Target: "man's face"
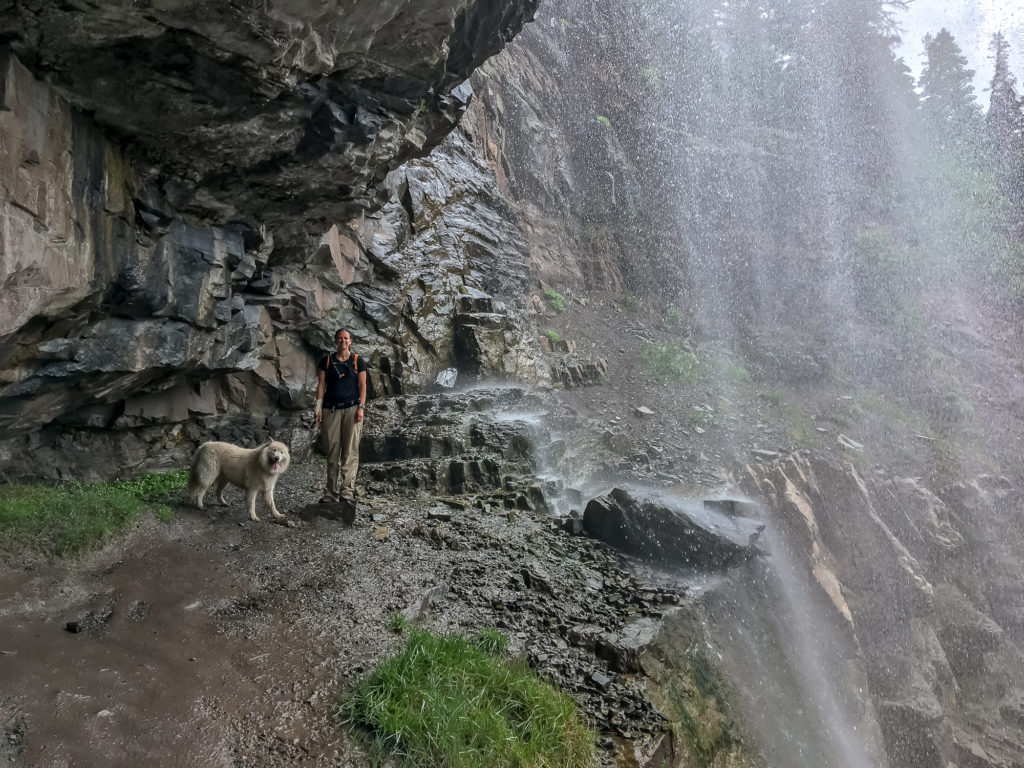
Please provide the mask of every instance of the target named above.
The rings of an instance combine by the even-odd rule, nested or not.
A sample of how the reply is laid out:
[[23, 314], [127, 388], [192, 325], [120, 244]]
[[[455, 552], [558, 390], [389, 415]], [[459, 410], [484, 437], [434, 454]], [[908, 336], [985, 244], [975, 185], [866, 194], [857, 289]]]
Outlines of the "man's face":
[[335, 338], [337, 348], [339, 352], [344, 352], [348, 350], [351, 344], [351, 335], [347, 332], [339, 332]]

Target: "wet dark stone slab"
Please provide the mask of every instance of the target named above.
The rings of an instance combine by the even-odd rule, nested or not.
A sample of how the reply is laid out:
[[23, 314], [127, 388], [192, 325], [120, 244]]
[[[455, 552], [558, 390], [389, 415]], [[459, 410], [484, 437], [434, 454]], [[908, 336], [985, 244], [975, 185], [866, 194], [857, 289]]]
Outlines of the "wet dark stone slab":
[[319, 501], [305, 506], [295, 511], [294, 515], [305, 521], [310, 521], [318, 517], [330, 520], [337, 520], [349, 525], [353, 524], [355, 520], [357, 507], [355, 502], [342, 500], [338, 502]]
[[655, 564], [712, 570], [726, 569], [747, 559], [757, 552], [755, 543], [764, 526], [757, 521], [744, 518], [728, 517], [697, 505], [691, 507], [677, 506], [649, 499], [634, 498], [625, 490], [616, 488], [609, 494], [592, 499], [584, 510], [583, 527], [587, 535], [605, 542], [619, 551]]

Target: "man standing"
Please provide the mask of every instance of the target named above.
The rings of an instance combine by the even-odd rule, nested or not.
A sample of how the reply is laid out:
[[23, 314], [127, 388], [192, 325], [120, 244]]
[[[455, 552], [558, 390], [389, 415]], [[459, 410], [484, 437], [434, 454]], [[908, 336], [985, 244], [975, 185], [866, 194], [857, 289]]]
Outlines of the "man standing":
[[357, 353], [351, 352], [351, 335], [347, 330], [341, 329], [335, 334], [336, 352], [328, 353], [318, 364], [318, 382], [316, 396], [315, 421], [322, 424], [322, 436], [327, 452], [328, 469], [326, 490], [321, 502], [335, 502], [342, 500], [354, 505], [355, 497], [355, 481], [358, 468], [358, 451], [366, 398], [366, 364]]

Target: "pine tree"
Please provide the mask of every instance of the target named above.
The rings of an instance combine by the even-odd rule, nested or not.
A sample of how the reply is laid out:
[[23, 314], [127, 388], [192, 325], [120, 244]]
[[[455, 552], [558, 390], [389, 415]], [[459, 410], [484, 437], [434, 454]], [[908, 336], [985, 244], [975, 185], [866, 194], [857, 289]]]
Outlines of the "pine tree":
[[996, 32], [988, 49], [993, 52], [995, 66], [990, 88], [990, 104], [986, 119], [986, 126], [991, 153], [1005, 193], [1018, 204], [1024, 199], [1024, 181], [1021, 177], [1024, 164], [1024, 105], [1016, 92], [1016, 81], [1009, 69], [1009, 43], [1001, 32]]
[[936, 36], [926, 35], [924, 41], [927, 60], [918, 82], [921, 92], [922, 111], [930, 127], [937, 132], [943, 141], [959, 144], [972, 140], [980, 122], [981, 112], [975, 97], [972, 81], [975, 71], [966, 68], [967, 61], [950, 32], [943, 27]]

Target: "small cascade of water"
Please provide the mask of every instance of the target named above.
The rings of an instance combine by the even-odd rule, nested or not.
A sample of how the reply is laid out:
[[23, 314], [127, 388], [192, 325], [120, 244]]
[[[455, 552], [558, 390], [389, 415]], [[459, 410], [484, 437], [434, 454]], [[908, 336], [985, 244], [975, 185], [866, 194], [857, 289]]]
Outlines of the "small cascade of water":
[[[815, 580], [806, 559], [793, 549], [785, 529], [769, 525], [756, 541], [762, 555], [722, 575], [700, 570], [652, 571], [647, 575], [662, 585], [681, 586], [703, 606], [710, 649], [731, 689], [730, 704], [752, 751], [762, 753], [766, 765], [778, 768], [874, 768], [881, 763], [877, 747], [882, 742], [871, 712], [864, 712], [869, 700], [866, 681], [860, 677], [859, 651], [842, 615]], [[523, 428], [532, 440], [536, 482], [542, 486], [550, 513], [561, 515], [584, 508], [588, 499], [610, 492], [613, 484], [681, 513], [709, 529], [724, 534], [741, 522], [736, 516], [767, 519], [766, 513], [748, 499], [722, 498], [706, 501], [703, 497], [677, 493], [660, 485], [611, 478], [586, 462], [585, 445], [552, 403], [528, 397], [487, 409], [487, 418], [496, 423], [514, 423]]]

